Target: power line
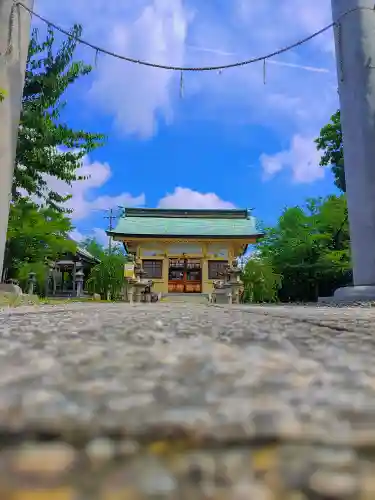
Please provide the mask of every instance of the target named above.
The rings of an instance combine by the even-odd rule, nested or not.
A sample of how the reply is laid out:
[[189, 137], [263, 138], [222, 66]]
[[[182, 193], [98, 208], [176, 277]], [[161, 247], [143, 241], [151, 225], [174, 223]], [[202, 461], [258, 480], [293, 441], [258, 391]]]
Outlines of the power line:
[[131, 63], [154, 68], [182, 72], [189, 71], [193, 72], [214, 71], [220, 71], [233, 68], [240, 67], [259, 62], [264, 62], [274, 57], [294, 49], [308, 42], [324, 33], [334, 27], [339, 27], [342, 20], [347, 16], [357, 11], [374, 11], [375, 8], [365, 7], [356, 7], [345, 12], [336, 20], [310, 35], [290, 45], [265, 55], [245, 60], [223, 65], [215, 65], [198, 67], [180, 66], [162, 64], [134, 58], [122, 55], [93, 44], [79, 37], [74, 36], [68, 31], [42, 16], [19, 1], [15, 1], [13, 6], [21, 6], [32, 15], [51, 27], [70, 38], [83, 45], [95, 50], [97, 56], [100, 53]]

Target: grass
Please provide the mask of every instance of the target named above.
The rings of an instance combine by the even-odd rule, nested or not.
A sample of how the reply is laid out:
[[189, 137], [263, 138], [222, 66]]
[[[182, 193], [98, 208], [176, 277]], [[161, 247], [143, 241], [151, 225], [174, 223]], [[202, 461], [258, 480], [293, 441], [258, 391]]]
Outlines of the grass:
[[53, 298], [40, 298], [39, 303], [43, 305], [47, 305], [66, 304], [74, 302], [75, 303], [94, 303], [92, 302], [101, 303], [110, 303], [114, 301], [102, 300], [103, 299], [98, 300], [95, 300], [91, 298], [79, 298], [73, 297], [75, 298], [60, 298], [55, 299]]
[[39, 305], [40, 303], [39, 297], [35, 295], [18, 295], [14, 293], [6, 292], [0, 292], [0, 307], [4, 308], [5, 307], [16, 307], [28, 305]]
[[0, 308], [7, 308], [9, 307], [13, 308], [22, 306], [33, 305], [60, 305], [72, 303], [72, 302], [85, 303], [89, 302], [90, 303], [96, 302], [97, 303], [110, 303], [113, 301], [101, 300], [95, 300], [95, 301], [91, 298], [72, 298], [62, 299], [44, 298], [40, 298], [36, 295], [18, 295], [13, 293], [7, 292], [0, 292]]

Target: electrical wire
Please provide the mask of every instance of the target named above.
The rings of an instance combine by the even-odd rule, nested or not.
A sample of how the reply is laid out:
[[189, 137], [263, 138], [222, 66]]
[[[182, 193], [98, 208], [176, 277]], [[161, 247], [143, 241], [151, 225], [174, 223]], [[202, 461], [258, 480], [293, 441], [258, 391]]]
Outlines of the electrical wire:
[[240, 67], [259, 62], [265, 61], [279, 55], [292, 50], [304, 44], [321, 35], [334, 27], [340, 26], [342, 19], [351, 14], [357, 11], [370, 11], [374, 12], [374, 8], [366, 7], [356, 7], [345, 12], [335, 21], [306, 37], [292, 44], [265, 55], [224, 65], [215, 65], [198, 67], [168, 65], [166, 64], [155, 63], [122, 55], [111, 51], [107, 49], [100, 47], [72, 34], [51, 21], [42, 16], [19, 1], [14, 1], [15, 5], [22, 7], [32, 15], [51, 27], [73, 40], [94, 50], [96, 54], [101, 53], [131, 63], [143, 66], [173, 71], [189, 72], [220, 71], [233, 68]]

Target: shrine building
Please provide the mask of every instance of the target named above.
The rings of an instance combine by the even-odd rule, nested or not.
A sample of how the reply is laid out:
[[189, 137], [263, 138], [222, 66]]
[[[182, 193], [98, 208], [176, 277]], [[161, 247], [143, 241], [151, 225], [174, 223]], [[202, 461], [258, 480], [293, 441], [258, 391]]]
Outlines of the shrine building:
[[115, 229], [106, 233], [116, 241], [121, 241], [129, 254], [134, 254], [137, 259], [141, 259], [143, 268], [146, 273], [145, 277], [153, 280], [153, 290], [158, 293], [212, 293], [214, 280], [219, 279], [227, 264], [245, 253], [249, 244], [255, 243], [263, 236], [257, 228], [256, 220], [248, 210], [229, 209], [222, 210], [126, 208]]

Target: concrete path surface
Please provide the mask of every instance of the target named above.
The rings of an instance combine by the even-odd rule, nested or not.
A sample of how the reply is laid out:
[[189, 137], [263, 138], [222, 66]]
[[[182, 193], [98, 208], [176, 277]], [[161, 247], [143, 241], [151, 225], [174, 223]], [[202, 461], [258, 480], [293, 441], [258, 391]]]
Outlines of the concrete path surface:
[[221, 307], [188, 304], [155, 304], [145, 305], [76, 303], [71, 305], [20, 308], [0, 312], [0, 500], [130, 500], [134, 499], [175, 500], [307, 500], [373, 500], [375, 495], [375, 310], [370, 308], [254, 307], [239, 306]]

